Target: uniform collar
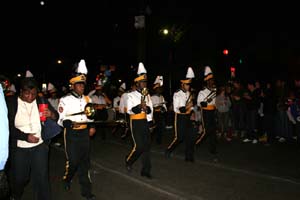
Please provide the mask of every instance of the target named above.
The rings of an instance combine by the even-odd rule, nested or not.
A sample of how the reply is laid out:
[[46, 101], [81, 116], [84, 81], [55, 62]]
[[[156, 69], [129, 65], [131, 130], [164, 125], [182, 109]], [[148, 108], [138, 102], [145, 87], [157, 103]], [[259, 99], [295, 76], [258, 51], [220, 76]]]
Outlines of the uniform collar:
[[188, 92], [186, 91], [181, 88], [180, 90], [184, 93]]
[[74, 97], [78, 98], [82, 98], [82, 95], [80, 95], [74, 91], [71, 91], [71, 93]]

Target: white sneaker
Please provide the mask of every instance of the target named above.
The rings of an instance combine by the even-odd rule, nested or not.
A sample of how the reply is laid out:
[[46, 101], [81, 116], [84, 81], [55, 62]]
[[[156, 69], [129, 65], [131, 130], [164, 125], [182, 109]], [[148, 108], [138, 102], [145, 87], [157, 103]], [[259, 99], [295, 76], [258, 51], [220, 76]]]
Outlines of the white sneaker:
[[245, 143], [253, 141], [247, 138], [242, 141]]
[[252, 144], [257, 144], [258, 142], [257, 138], [256, 140], [255, 138], [252, 142]]

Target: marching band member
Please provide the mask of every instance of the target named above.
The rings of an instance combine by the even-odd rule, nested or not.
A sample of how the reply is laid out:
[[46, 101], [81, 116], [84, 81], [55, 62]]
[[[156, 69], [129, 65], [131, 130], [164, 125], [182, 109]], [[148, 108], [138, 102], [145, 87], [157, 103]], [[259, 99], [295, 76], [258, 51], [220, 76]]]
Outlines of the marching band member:
[[[127, 113], [128, 107], [128, 94], [136, 90], [136, 83], [133, 81], [132, 80], [131, 87], [131, 88], [122, 94], [120, 99], [119, 108], [119, 112], [122, 113], [123, 113], [126, 124], [129, 124], [130, 118], [129, 119], [129, 114]], [[130, 127], [126, 126], [126, 127], [122, 135], [121, 136], [122, 139], [125, 139], [128, 135], [128, 134]]]
[[154, 92], [152, 96], [151, 94], [151, 99], [153, 104], [154, 112], [153, 114], [154, 120], [153, 120], [155, 124], [154, 133], [156, 136], [156, 142], [157, 144], [161, 144], [162, 142], [162, 137], [164, 129], [165, 129], [167, 108], [166, 106], [166, 102], [163, 95], [162, 96], [163, 88], [163, 76], [157, 76], [155, 81], [154, 83], [153, 90]]
[[[126, 117], [126, 113], [124, 110], [124, 99], [122, 99], [122, 97], [126, 90], [126, 85], [124, 81], [120, 86], [118, 90], [118, 94], [113, 100], [113, 108], [115, 112], [116, 116], [115, 115], [116, 120], [124, 120], [125, 122], [125, 126], [123, 125], [114, 127], [112, 131], [113, 135], [114, 134], [118, 132], [118, 134], [121, 130], [121, 137], [123, 136], [127, 128], [126, 123], [127, 125]], [[121, 103], [121, 98], [122, 100], [122, 106]]]
[[[95, 116], [95, 120], [99, 120], [106, 121], [109, 119], [109, 114], [115, 115], [114, 114], [111, 108], [112, 104], [112, 102], [104, 92], [104, 84], [102, 79], [99, 79], [97, 82], [96, 86], [95, 84], [95, 89], [89, 92], [88, 95], [91, 99], [94, 105], [94, 107], [96, 110]], [[99, 124], [95, 127], [97, 128], [97, 133], [99, 133], [102, 139], [105, 140], [108, 133], [109, 134], [111, 132], [111, 128]]]
[[142, 163], [141, 176], [151, 179], [152, 178], [151, 171], [150, 148], [151, 141], [150, 140], [150, 133], [149, 124], [152, 120], [153, 107], [150, 95], [148, 94], [147, 83], [147, 73], [143, 63], [139, 63], [137, 74], [139, 76], [134, 79], [137, 87], [135, 91], [128, 93], [127, 112], [130, 117], [130, 124], [131, 134], [133, 145], [131, 152], [127, 155], [125, 159], [126, 167], [129, 172], [132, 170], [132, 166], [139, 157], [142, 156]]
[[[89, 173], [90, 165], [90, 158], [89, 154], [90, 150], [90, 136], [94, 134], [96, 130], [94, 126], [85, 122], [90, 122], [93, 120], [89, 120], [87, 115], [83, 112], [87, 104], [92, 102], [90, 98], [84, 95], [86, 80], [87, 69], [86, 68], [85, 62], [82, 58], [78, 65], [77, 72], [74, 77], [70, 79], [71, 88], [71, 92], [65, 96], [60, 99], [58, 109], [59, 113], [59, 117], [58, 124], [64, 127], [64, 137], [66, 160], [65, 173], [63, 177], [65, 191], [70, 191], [71, 181], [78, 169], [79, 182], [81, 186], [81, 195], [88, 200], [96, 199], [92, 193], [91, 188], [91, 182]], [[81, 114], [72, 115], [75, 113], [79, 113], [82, 112]]]
[[217, 154], [216, 145], [217, 141], [216, 132], [217, 125], [216, 124], [216, 107], [215, 103], [216, 95], [216, 88], [213, 74], [210, 67], [206, 66], [204, 70], [204, 78], [205, 86], [203, 89], [199, 91], [197, 99], [197, 104], [200, 108], [202, 113], [202, 120], [203, 132], [196, 140], [196, 144], [197, 144], [201, 141], [205, 134], [206, 134], [209, 139], [209, 152], [214, 155]]
[[185, 78], [181, 80], [181, 85], [180, 89], [175, 92], [173, 96], [173, 108], [175, 113], [174, 128], [175, 126], [174, 134], [174, 138], [167, 148], [165, 155], [168, 159], [172, 151], [176, 148], [179, 143], [185, 142], [185, 161], [190, 162], [194, 162], [194, 146], [193, 137], [194, 139], [193, 130], [193, 123], [191, 119], [191, 115], [193, 107], [193, 103], [192, 94], [190, 91], [192, 79], [195, 77], [194, 73], [191, 67], [189, 67], [186, 74]]

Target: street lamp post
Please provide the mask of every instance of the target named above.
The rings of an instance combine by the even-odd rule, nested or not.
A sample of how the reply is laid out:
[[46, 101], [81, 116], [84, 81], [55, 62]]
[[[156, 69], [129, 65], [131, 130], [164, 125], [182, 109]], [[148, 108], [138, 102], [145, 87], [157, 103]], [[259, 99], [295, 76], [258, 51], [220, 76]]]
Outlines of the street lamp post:
[[[166, 64], [170, 66], [173, 64], [173, 49], [172, 38], [169, 37], [171, 37], [169, 29], [165, 28], [164, 28], [159, 31], [161, 35], [162, 35], [167, 38], [165, 39], [168, 41], [167, 44], [167, 57], [168, 55]], [[169, 97], [171, 100], [172, 94], [172, 74], [171, 70], [168, 71], [169, 83]], [[172, 68], [171, 66], [170, 68]]]

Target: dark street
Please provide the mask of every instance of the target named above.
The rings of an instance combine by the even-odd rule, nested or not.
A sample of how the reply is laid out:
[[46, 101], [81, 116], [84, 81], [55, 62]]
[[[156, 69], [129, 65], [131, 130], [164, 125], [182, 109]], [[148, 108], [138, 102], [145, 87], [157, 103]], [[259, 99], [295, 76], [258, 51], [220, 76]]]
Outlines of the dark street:
[[[169, 199], [214, 200], [263, 200], [268, 199], [277, 200], [286, 199], [293, 200], [299, 199], [300, 191], [300, 164], [299, 157], [300, 149], [296, 147], [296, 144], [281, 143], [277, 143], [271, 146], [265, 146], [262, 144], [248, 144], [243, 143], [237, 138], [230, 142], [220, 139], [218, 145], [219, 154], [217, 163], [208, 152], [207, 143], [205, 140], [200, 145], [196, 147], [195, 153], [196, 157], [195, 163], [185, 162], [183, 155], [183, 144], [178, 147], [170, 159], [166, 159], [163, 152], [166, 145], [171, 139], [171, 131], [166, 131], [164, 137], [163, 145], [152, 144], [152, 171], [153, 179], [149, 180], [140, 176], [140, 170], [141, 162], [139, 159], [133, 166], [133, 170], [130, 174], [125, 170], [124, 159], [125, 155], [130, 151], [129, 137], [124, 140], [121, 139], [119, 135], [108, 135], [105, 141], [98, 134], [92, 138], [91, 171], [91, 178], [93, 182], [93, 191], [98, 199], [119, 199], [124, 200], [141, 199], [148, 200], [159, 199], [164, 200]], [[57, 200], [64, 199], [83, 199], [80, 195], [79, 183], [77, 177], [74, 178], [71, 188], [71, 191], [67, 192], [63, 190], [61, 179], [64, 169], [64, 153], [63, 148], [52, 146], [50, 153], [50, 175], [53, 199]], [[25, 199], [31, 199], [31, 192], [28, 186], [24, 198]]]

